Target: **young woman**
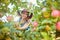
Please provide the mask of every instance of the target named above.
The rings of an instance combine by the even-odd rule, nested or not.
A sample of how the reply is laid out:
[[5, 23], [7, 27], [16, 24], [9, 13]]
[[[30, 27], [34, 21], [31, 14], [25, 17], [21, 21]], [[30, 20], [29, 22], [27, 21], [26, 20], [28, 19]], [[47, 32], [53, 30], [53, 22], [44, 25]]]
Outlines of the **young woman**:
[[20, 23], [17, 24], [16, 22], [16, 25], [15, 25], [17, 29], [21, 30], [25, 30], [29, 29], [30, 19], [31, 19], [33, 14], [29, 12], [25, 9], [23, 9], [21, 13], [18, 11], [18, 14], [20, 18], [18, 21]]

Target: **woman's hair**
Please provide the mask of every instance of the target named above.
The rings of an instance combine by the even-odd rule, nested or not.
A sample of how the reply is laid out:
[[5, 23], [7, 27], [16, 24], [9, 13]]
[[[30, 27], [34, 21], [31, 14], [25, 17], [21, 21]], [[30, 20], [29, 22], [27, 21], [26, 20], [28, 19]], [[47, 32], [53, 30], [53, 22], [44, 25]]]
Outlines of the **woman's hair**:
[[28, 19], [31, 19], [33, 15], [32, 13], [26, 17], [28, 17]]
[[[23, 14], [27, 13], [27, 18], [30, 19], [31, 19], [33, 15], [34, 14], [29, 12], [25, 9], [24, 8], [21, 12]], [[17, 12], [19, 13], [17, 14], [21, 16], [20, 12], [18, 10]]]
[[20, 11], [18, 9], [17, 13], [20, 17], [21, 16]]

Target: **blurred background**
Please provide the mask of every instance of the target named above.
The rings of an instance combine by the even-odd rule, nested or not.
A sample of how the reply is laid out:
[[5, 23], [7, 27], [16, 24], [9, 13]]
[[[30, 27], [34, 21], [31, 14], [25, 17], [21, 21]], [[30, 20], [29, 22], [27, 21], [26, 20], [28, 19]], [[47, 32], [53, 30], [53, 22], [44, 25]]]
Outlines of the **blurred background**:
[[[60, 36], [60, 0], [0, 0], [0, 40], [55, 40], [56, 39], [56, 40], [59, 39]], [[14, 28], [14, 25], [11, 25], [14, 24], [15, 21], [17, 21], [20, 18], [17, 16], [17, 10], [19, 10], [21, 12], [23, 9], [27, 9], [30, 12], [33, 13], [33, 17], [32, 17], [31, 21], [33, 25], [30, 25], [31, 27], [30, 30], [27, 30], [27, 31], [22, 31], [22, 32], [19, 32], [19, 30], [17, 30]], [[8, 18], [10, 18], [9, 21], [12, 18], [13, 19], [12, 22], [9, 22], [7, 21], [7, 16], [13, 16], [13, 18], [12, 17], [8, 17]], [[35, 27], [36, 25], [37, 27]], [[35, 25], [35, 26], [32, 26]], [[11, 23], [13, 23], [11, 24]], [[7, 22], [8, 22], [8, 23]], [[37, 25], [38, 25], [38, 26]], [[33, 30], [32, 30], [33, 29]], [[57, 32], [56, 32], [57, 31]]]

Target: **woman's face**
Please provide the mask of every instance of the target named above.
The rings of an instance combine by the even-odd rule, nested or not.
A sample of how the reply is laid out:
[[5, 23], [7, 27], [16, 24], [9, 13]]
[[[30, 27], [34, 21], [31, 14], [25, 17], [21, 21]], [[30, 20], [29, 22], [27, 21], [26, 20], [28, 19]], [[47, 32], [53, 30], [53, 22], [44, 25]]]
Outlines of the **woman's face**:
[[22, 13], [21, 15], [23, 19], [27, 18], [27, 14], [29, 13]]

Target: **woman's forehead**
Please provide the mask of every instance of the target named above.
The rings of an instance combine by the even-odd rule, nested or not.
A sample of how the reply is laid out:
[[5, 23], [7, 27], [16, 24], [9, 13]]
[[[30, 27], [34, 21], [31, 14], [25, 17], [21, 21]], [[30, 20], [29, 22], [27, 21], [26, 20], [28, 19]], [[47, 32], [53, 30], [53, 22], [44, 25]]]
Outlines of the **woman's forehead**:
[[29, 11], [25, 9], [21, 10], [24, 12], [28, 12]]
[[26, 14], [30, 12], [24, 11], [22, 11], [22, 13], [26, 13]]
[[24, 9], [23, 8], [22, 13], [29, 13], [28, 10]]
[[28, 12], [22, 12], [22, 14], [28, 14]]

